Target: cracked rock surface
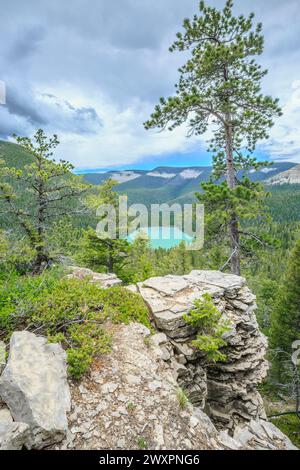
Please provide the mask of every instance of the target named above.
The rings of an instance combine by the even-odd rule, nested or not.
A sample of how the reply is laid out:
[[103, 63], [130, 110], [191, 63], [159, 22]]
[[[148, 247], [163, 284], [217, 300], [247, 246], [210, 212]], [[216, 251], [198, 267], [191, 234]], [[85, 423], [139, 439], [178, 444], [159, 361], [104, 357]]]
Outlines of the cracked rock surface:
[[[268, 368], [268, 364], [265, 358], [267, 347], [267, 338], [260, 332], [255, 314], [256, 305], [254, 296], [246, 285], [245, 279], [237, 276], [214, 271], [192, 271], [188, 276], [166, 276], [162, 278], [153, 278], [138, 284], [137, 288], [148, 306], [158, 329], [166, 335], [175, 352], [175, 356], [172, 360], [179, 382], [187, 391], [193, 404], [206, 410], [218, 428], [232, 430], [240, 423], [249, 422], [253, 419], [266, 418], [262, 400], [257, 390], [258, 386], [266, 376]], [[231, 330], [225, 337], [228, 346], [225, 350], [227, 361], [223, 363], [205, 365], [204, 355], [192, 347], [191, 342], [195, 338], [196, 330], [187, 324], [184, 319], [184, 315], [189, 312], [195, 300], [201, 298], [204, 293], [210, 293], [217, 307], [231, 324]]]
[[216, 429], [201, 410], [196, 410], [190, 404], [184, 409], [180, 408], [177, 393], [178, 386], [170, 368], [163, 359], [163, 351], [158, 345], [148, 341], [150, 331], [140, 324], [119, 325], [114, 336], [114, 346], [112, 352], [94, 364], [91, 374], [83, 380], [80, 386], [75, 384], [71, 385], [72, 401], [72, 409], [69, 415], [70, 434], [61, 448], [92, 449], [138, 449], [146, 447], [150, 449], [210, 449], [221, 448], [216, 439]]

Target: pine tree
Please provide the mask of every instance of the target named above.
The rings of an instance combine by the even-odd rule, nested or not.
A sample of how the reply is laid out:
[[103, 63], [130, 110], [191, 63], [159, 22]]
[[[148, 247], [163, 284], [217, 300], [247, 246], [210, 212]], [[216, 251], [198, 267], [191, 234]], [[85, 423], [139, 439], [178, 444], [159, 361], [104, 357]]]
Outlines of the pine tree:
[[294, 248], [291, 253], [286, 272], [283, 278], [275, 303], [275, 307], [271, 315], [270, 342], [270, 346], [273, 350], [277, 350], [274, 362], [274, 369], [278, 377], [282, 375], [283, 368], [283, 364], [286, 363], [287, 357], [291, 357], [293, 352], [292, 345], [295, 341], [300, 340], [300, 238], [296, 243]]
[[[51, 258], [47, 245], [47, 236], [53, 220], [68, 215], [82, 212], [84, 206], [79, 197], [86, 192], [88, 186], [80, 182], [71, 172], [73, 166], [63, 159], [57, 162], [53, 159], [53, 153], [59, 143], [56, 135], [48, 139], [43, 130], [39, 129], [33, 138], [15, 136], [17, 143], [31, 155], [33, 161], [22, 169], [8, 168], [1, 164], [0, 199], [5, 211], [9, 212], [27, 237], [31, 247], [35, 253], [35, 257], [33, 270], [38, 273], [48, 264]], [[25, 182], [25, 192], [21, 193], [15, 190], [19, 181]], [[15, 183], [13, 188], [11, 181]]]
[[[108, 206], [115, 210], [115, 219], [116, 229], [115, 238], [111, 238], [106, 232], [102, 234], [91, 228], [85, 231], [79, 245], [79, 249], [78, 260], [95, 271], [114, 273], [122, 277], [122, 270], [128, 262], [128, 258], [131, 248], [128, 242], [120, 237], [119, 216], [119, 207], [118, 194], [113, 190], [117, 183], [109, 178], [103, 185], [99, 187], [97, 194], [91, 195], [85, 200], [91, 209], [96, 209], [100, 206]], [[100, 217], [100, 220], [107, 220], [109, 215], [107, 213]]]
[[[233, 0], [228, 0], [222, 11], [206, 6], [204, 2], [200, 2], [200, 16], [195, 15], [192, 20], [185, 19], [183, 24], [184, 32], [177, 34], [177, 39], [171, 47], [170, 51], [190, 52], [190, 59], [179, 69], [180, 77], [176, 89], [176, 96], [161, 99], [150, 119], [145, 124], [146, 129], [157, 128], [173, 130], [186, 122], [189, 129], [188, 136], [204, 134], [210, 126], [215, 136], [210, 142], [209, 150], [213, 152], [214, 174], [216, 180], [225, 175], [226, 182], [221, 190], [227, 193], [230, 204], [224, 208], [228, 214], [225, 221], [231, 249], [229, 261], [233, 273], [240, 274], [241, 240], [241, 223], [242, 215], [237, 209], [235, 199], [239, 198], [243, 206], [250, 197], [251, 205], [260, 189], [246, 178], [241, 181], [237, 180], [239, 170], [249, 170], [266, 164], [257, 162], [253, 155], [257, 141], [268, 137], [268, 130], [273, 124], [273, 117], [281, 114], [277, 101], [261, 93], [261, 80], [267, 73], [252, 57], [262, 54], [264, 43], [261, 24], [253, 26], [254, 13], [247, 17], [233, 15]], [[210, 200], [214, 201], [215, 197], [220, 198], [218, 186], [212, 184], [204, 187], [204, 191], [210, 195]], [[253, 237], [251, 232], [244, 236]]]

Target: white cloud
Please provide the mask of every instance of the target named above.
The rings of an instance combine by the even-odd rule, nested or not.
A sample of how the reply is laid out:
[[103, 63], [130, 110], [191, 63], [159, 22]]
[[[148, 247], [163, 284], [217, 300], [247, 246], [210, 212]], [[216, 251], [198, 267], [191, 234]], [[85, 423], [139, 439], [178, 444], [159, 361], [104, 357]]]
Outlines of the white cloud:
[[271, 131], [270, 139], [263, 147], [271, 156], [275, 160], [287, 160], [295, 162], [300, 162], [300, 84], [300, 80], [296, 80], [292, 83], [291, 88], [290, 95], [282, 107], [283, 112], [283, 116], [276, 121], [275, 125]]
[[188, 169], [181, 172], [180, 175], [183, 179], [195, 179], [199, 177], [203, 172], [201, 170], [200, 172], [192, 169]]
[[[95, 134], [79, 134], [75, 132], [66, 132], [61, 137], [61, 144], [59, 154], [70, 161], [76, 166], [87, 168], [110, 168], [123, 165], [133, 164], [139, 161], [144, 157], [153, 157], [155, 167], [155, 159], [164, 154], [175, 152], [185, 152], [191, 149], [196, 145], [201, 147], [200, 138], [186, 139], [187, 130], [184, 126], [171, 133], [167, 131], [163, 132], [147, 131], [143, 128], [143, 123], [148, 117], [152, 110], [152, 104], [135, 99], [127, 106], [121, 107], [96, 91], [90, 91], [89, 96], [79, 89], [61, 83], [58, 91], [56, 87], [56, 96], [71, 103], [77, 108], [86, 107], [93, 107], [101, 119], [102, 125]], [[52, 94], [51, 88], [48, 92]]]
[[176, 174], [172, 173], [162, 172], [151, 172], [147, 173], [147, 176], [159, 178], [166, 179], [172, 179], [176, 177]]
[[[153, 167], [160, 165], [162, 156], [196, 150], [200, 154], [206, 150], [205, 141], [211, 132], [197, 139], [187, 139], [185, 127], [170, 133], [145, 132], [142, 124], [150, 115], [159, 97], [172, 94], [178, 77], [177, 69], [185, 59], [183, 54], [169, 54], [168, 48], [185, 17], [190, 17], [197, 9], [197, 0], [165, 0], [159, 3], [148, 0], [116, 0], [112, 2], [92, 0], [87, 10], [85, 0], [74, 0], [73, 9], [59, 0], [22, 2], [18, 0], [10, 0], [1, 13], [0, 50], [0, 78], [13, 88], [16, 98], [12, 109], [0, 105], [0, 134], [6, 136], [16, 132], [23, 135], [30, 134], [38, 127], [43, 127], [49, 133], [57, 133], [62, 143], [58, 151], [58, 156], [66, 158], [78, 167], [109, 168], [132, 164], [138, 166], [145, 158], [153, 160]], [[300, 58], [298, 18], [300, 14], [300, 0], [267, 0], [235, 1], [236, 12], [247, 14], [254, 9], [258, 21], [265, 24], [266, 48], [260, 62], [270, 70], [264, 82], [264, 92], [280, 98], [284, 113], [272, 130], [270, 141], [260, 147], [273, 158], [300, 161], [300, 84]], [[225, 0], [209, 0], [209, 4], [222, 7]]]

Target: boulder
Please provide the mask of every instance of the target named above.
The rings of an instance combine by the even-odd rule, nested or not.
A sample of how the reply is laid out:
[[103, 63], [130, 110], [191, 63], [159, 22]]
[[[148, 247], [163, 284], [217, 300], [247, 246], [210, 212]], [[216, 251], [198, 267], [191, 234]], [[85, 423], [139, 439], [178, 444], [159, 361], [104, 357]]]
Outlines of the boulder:
[[21, 450], [30, 440], [30, 426], [24, 423], [8, 422], [0, 422], [0, 450]]
[[234, 435], [234, 440], [240, 444], [243, 449], [256, 450], [298, 450], [291, 442], [276, 426], [269, 422], [264, 420], [252, 420], [250, 423], [241, 427], [236, 427]]
[[74, 278], [77, 279], [88, 279], [92, 283], [97, 285], [100, 287], [105, 289], [119, 285], [122, 285], [122, 282], [115, 274], [111, 273], [106, 274], [104, 273], [96, 273], [91, 270], [86, 268], [76, 267], [70, 267], [72, 273], [67, 276], [70, 279]]
[[35, 335], [27, 331], [13, 333], [11, 338], [9, 360], [0, 378], [0, 395], [9, 408], [15, 421], [29, 425], [31, 436], [25, 445], [29, 448], [40, 449], [60, 441], [65, 437], [68, 428], [67, 421], [67, 413], [70, 409], [70, 395], [67, 381], [66, 362], [66, 355], [59, 344], [48, 344], [46, 339]]

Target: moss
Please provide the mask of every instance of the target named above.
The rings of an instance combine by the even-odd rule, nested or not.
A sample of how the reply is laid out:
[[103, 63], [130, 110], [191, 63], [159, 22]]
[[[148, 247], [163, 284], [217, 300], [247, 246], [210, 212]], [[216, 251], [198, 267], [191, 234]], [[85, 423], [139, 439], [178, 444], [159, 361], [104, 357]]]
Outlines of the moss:
[[176, 395], [180, 409], [183, 410], [186, 408], [189, 401], [188, 397], [184, 390], [182, 388], [178, 387], [176, 391]]

